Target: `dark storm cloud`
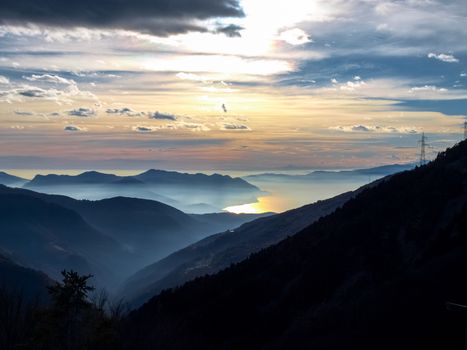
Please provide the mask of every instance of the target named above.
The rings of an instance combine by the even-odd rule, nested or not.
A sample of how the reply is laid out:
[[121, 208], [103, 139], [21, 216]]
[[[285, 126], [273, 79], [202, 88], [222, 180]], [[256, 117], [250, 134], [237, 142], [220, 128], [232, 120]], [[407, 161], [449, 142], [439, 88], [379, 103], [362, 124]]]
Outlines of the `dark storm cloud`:
[[46, 0], [41, 1], [33, 0], [1, 0], [0, 5], [0, 24], [22, 24], [31, 23], [49, 26], [71, 27], [108, 28], [126, 29], [159, 35], [165, 35], [181, 33], [192, 31], [207, 31], [207, 28], [199, 24], [199, 20], [227, 17], [240, 17], [244, 15], [238, 0], [134, 0], [130, 1], [114, 0]]

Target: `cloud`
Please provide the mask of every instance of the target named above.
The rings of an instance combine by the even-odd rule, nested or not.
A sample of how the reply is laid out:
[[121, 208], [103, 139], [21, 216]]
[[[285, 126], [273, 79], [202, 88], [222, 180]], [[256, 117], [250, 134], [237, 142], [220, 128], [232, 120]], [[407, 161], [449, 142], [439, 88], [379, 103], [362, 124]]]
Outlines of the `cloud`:
[[368, 132], [372, 130], [375, 130], [370, 127], [363, 125], [356, 125], [351, 127], [351, 131], [362, 132]]
[[17, 90], [17, 93], [22, 96], [34, 98], [47, 98], [52, 96], [49, 91], [41, 88], [33, 87], [25, 87]]
[[426, 56], [429, 58], [433, 58], [440, 61], [448, 63], [458, 63], [459, 61], [460, 60], [450, 54], [440, 54], [430, 53]]
[[415, 134], [419, 132], [416, 128], [410, 127], [397, 127], [389, 126], [371, 125], [367, 125], [359, 124], [357, 125], [341, 126], [337, 126], [331, 127], [328, 129], [344, 132], [370, 133], [387, 133], [408, 134]]
[[137, 112], [128, 107], [124, 107], [120, 108], [110, 108], [106, 110], [107, 115], [108, 114], [112, 114], [128, 116], [132, 117], [145, 115], [144, 114], [144, 112]]
[[149, 113], [149, 117], [150, 119], [163, 120], [168, 120], [173, 121], [177, 120], [177, 116], [173, 115], [174, 114], [162, 113], [161, 113], [157, 111], [153, 113]]
[[96, 96], [90, 92], [86, 91], [82, 91], [75, 85], [67, 85], [64, 89], [51, 88], [49, 89], [23, 84], [12, 87], [8, 90], [0, 91], [0, 101], [12, 102], [13, 101], [22, 102], [23, 98], [40, 99], [58, 102], [71, 102], [71, 98], [80, 98], [97, 100]]
[[64, 78], [57, 75], [51, 74], [36, 75], [34, 74], [29, 77], [22, 77], [25, 79], [29, 81], [36, 82], [41, 82], [57, 84], [72, 85], [76, 85], [75, 81]]
[[223, 34], [231, 38], [237, 37], [241, 37], [241, 35], [240, 31], [244, 29], [243, 27], [236, 25], [232, 24], [228, 24], [230, 25], [218, 27], [215, 31], [217, 33]]
[[230, 131], [251, 131], [250, 127], [244, 124], [225, 123], [221, 126], [221, 130]]
[[179, 123], [174, 126], [174, 128], [179, 129], [180, 127], [183, 128], [187, 129], [191, 131], [196, 132], [210, 131], [210, 128], [207, 126], [203, 124], [197, 123], [186, 123], [182, 122], [184, 123]]
[[148, 132], [152, 132], [159, 129], [151, 126], [134, 126], [132, 129], [137, 132], [148, 133]]
[[76, 132], [85, 131], [88, 129], [81, 127], [80, 127], [73, 125], [68, 125], [64, 127], [64, 131], [71, 132]]
[[289, 29], [281, 32], [278, 37], [278, 40], [284, 41], [291, 45], [302, 45], [306, 43], [312, 42], [311, 38], [306, 32], [301, 29], [297, 28], [292, 28], [294, 29]]
[[188, 130], [192, 132], [201, 132], [210, 131], [210, 128], [204, 124], [198, 123], [176, 122], [177, 123], [161, 125], [153, 126], [141, 125], [135, 126], [131, 129], [138, 132], [151, 132], [159, 130], [173, 131], [176, 130]]
[[96, 115], [96, 111], [92, 109], [88, 108], [81, 108], [83, 107], [76, 109], [68, 111], [68, 115], [72, 116], [83, 117], [91, 117]]
[[180, 72], [176, 74], [176, 77], [183, 80], [187, 80], [203, 82], [207, 81], [207, 79], [196, 74], [190, 73]]
[[354, 91], [354, 90], [363, 86], [367, 84], [365, 83], [359, 76], [357, 80], [355, 76], [354, 81], [348, 81], [344, 84], [341, 84], [339, 88], [342, 90], [350, 91]]
[[121, 78], [121, 76], [119, 75], [107, 73], [92, 71], [93, 72], [83, 71], [74, 71], [70, 73], [81, 78], [107, 78], [112, 79]]
[[7, 77], [0, 75], [0, 84], [4, 84], [5, 85], [10, 83], [9, 79]]
[[408, 91], [412, 93], [415, 92], [425, 92], [429, 91], [434, 92], [445, 92], [448, 90], [445, 88], [439, 88], [433, 85], [425, 85], [423, 86], [413, 87]]
[[0, 5], [0, 24], [13, 25], [21, 25], [29, 23], [51, 27], [61, 27], [72, 28], [76, 27], [124, 29], [161, 36], [184, 33], [192, 31], [204, 32], [209, 30], [208, 25], [202, 21], [218, 18], [243, 17], [243, 12], [238, 0], [174, 0], [170, 1], [164, 0], [136, 0], [128, 1], [112, 0], [104, 1], [92, 0], [72, 1], [66, 2], [54, 0], [44, 0], [38, 5], [37, 0], [1, 0]]
[[24, 116], [31, 116], [35, 114], [33, 112], [21, 111], [17, 111], [13, 112], [17, 115]]

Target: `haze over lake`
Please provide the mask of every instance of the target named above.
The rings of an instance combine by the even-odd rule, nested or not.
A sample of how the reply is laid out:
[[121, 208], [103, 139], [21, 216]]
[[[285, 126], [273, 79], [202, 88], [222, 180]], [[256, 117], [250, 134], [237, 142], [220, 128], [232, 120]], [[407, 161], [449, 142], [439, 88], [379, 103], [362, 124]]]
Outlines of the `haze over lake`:
[[[201, 172], [209, 175], [217, 173], [234, 177], [240, 177], [264, 191], [264, 195], [258, 196], [256, 201], [240, 203], [222, 208], [226, 211], [237, 213], [246, 213], [281, 212], [295, 208], [308, 203], [329, 198], [348, 191], [354, 190], [379, 178], [390, 173], [372, 174], [353, 174], [349, 176], [331, 176], [343, 171], [342, 169], [324, 170], [271, 170], [266, 173], [262, 171], [198, 171], [188, 170], [183, 172], [194, 174]], [[50, 174], [65, 175], [78, 175], [85, 171], [80, 169], [45, 169], [41, 170], [31, 169], [8, 169], [7, 172], [30, 180], [36, 175], [46, 175]], [[89, 199], [106, 198], [98, 193], [84, 193], [79, 189], [75, 192], [69, 189], [67, 194], [78, 199]], [[144, 170], [132, 170], [106, 169], [99, 172], [124, 176], [133, 176], [144, 172]], [[330, 173], [330, 176], [324, 175], [317, 177], [306, 178], [306, 174], [321, 172]], [[164, 189], [163, 193], [169, 197], [177, 196], [172, 190]], [[198, 199], [208, 204], [212, 201], [208, 193], [204, 198]], [[268, 174], [279, 175], [275, 178], [271, 178]], [[348, 169], [350, 172], [355, 169]]]

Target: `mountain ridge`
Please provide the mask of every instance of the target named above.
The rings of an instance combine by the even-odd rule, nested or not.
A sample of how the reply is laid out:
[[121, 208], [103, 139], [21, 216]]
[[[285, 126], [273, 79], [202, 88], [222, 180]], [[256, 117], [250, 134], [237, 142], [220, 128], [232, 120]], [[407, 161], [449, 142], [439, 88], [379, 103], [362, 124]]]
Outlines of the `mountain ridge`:
[[366, 189], [331, 214], [320, 219], [300, 232], [215, 275], [199, 278], [173, 290], [164, 292], [130, 314], [125, 323], [126, 349], [167, 349], [311, 349], [341, 349], [345, 347], [364, 349], [395, 349], [432, 348], [457, 349], [464, 346], [464, 320], [446, 309], [445, 302], [467, 303], [467, 281], [459, 277], [467, 274], [467, 140], [440, 154], [435, 161], [425, 166], [391, 176], [388, 180]]
[[15, 186], [22, 187], [28, 180], [25, 179], [17, 176], [12, 175], [2, 171], [0, 171], [0, 185]]
[[120, 289], [126, 292], [121, 294], [132, 306], [140, 305], [150, 298], [165, 289], [175, 287], [202, 275], [215, 273], [248, 257], [249, 255], [276, 243], [285, 238], [296, 233], [322, 216], [329, 214], [359, 192], [355, 191], [342, 194], [338, 196], [311, 204], [279, 214], [256, 219], [235, 229], [209, 236], [180, 250], [173, 253], [161, 260], [145, 267], [128, 278]]
[[[163, 257], [185, 246], [216, 232], [239, 225], [256, 217], [252, 216], [221, 214], [213, 214], [206, 216], [189, 215], [163, 203], [143, 199], [119, 197], [96, 201], [78, 200], [66, 196], [45, 194], [25, 189], [11, 188], [0, 185], [0, 207], [4, 209], [0, 216], [4, 226], [0, 234], [0, 249], [8, 244], [15, 244], [14, 253], [21, 253], [31, 242], [20, 245], [16, 242], [28, 232], [31, 236], [29, 240], [36, 236], [40, 239], [44, 261], [46, 257], [57, 259], [57, 267], [47, 265], [43, 269], [55, 279], [62, 268], [74, 268], [84, 273], [92, 273], [91, 263], [104, 254], [105, 249], [95, 250], [92, 243], [84, 252], [76, 251], [76, 242], [72, 244], [73, 250], [63, 243], [52, 243], [58, 239], [54, 235], [62, 236], [68, 231], [80, 227], [91, 235], [95, 234], [96, 244], [99, 236], [113, 242], [115, 257], [107, 255], [110, 270], [118, 270], [117, 276], [107, 270], [99, 275], [112, 276], [112, 280], [118, 280]], [[39, 212], [50, 207], [50, 215], [32, 218], [34, 211]], [[61, 222], [68, 216], [73, 223], [70, 228]], [[22, 255], [26, 263], [31, 253]], [[32, 209], [24, 211], [30, 204]], [[59, 260], [67, 258], [64, 263]], [[28, 223], [31, 216], [32, 224]], [[23, 231], [18, 231], [21, 226]]]
[[294, 175], [278, 173], [263, 173], [254, 175], [250, 175], [243, 177], [247, 180], [269, 179], [271, 180], [275, 179], [279, 180], [283, 179], [292, 180], [309, 180], [318, 179], [323, 180], [327, 179], [331, 180], [337, 178], [347, 176], [385, 176], [399, 172], [413, 169], [416, 165], [413, 163], [409, 163], [405, 164], [393, 164], [374, 167], [349, 170], [338, 170], [334, 171], [328, 170], [317, 170], [301, 175]]
[[76, 175], [37, 175], [30, 181], [24, 184], [23, 188], [54, 194], [59, 194], [69, 196], [78, 199], [96, 200], [121, 196], [126, 197], [134, 197], [159, 201], [189, 213], [200, 214], [216, 211], [221, 211], [227, 207], [256, 201], [258, 195], [265, 194], [259, 188], [240, 178], [236, 178], [226, 175], [215, 174], [209, 175], [199, 173], [193, 174], [151, 169], [140, 174], [129, 176], [120, 176], [93, 171], [89, 171]]

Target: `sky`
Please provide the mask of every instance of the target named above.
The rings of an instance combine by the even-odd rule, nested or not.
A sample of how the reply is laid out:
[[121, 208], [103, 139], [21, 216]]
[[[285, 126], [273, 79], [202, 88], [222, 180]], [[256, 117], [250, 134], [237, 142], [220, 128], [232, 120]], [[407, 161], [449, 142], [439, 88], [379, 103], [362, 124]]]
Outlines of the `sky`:
[[0, 169], [100, 169], [249, 170], [344, 169], [415, 161], [418, 156], [418, 142], [423, 131], [429, 137], [428, 157], [459, 141], [467, 110], [467, 8], [465, 0], [400, 0], [396, 1], [354, 0], [152, 0], [121, 1], [3, 0], [0, 4]]

